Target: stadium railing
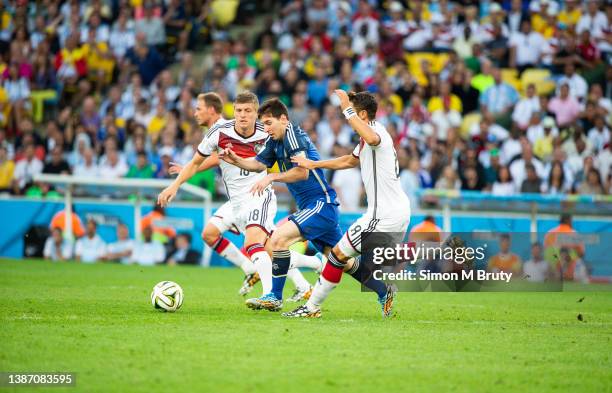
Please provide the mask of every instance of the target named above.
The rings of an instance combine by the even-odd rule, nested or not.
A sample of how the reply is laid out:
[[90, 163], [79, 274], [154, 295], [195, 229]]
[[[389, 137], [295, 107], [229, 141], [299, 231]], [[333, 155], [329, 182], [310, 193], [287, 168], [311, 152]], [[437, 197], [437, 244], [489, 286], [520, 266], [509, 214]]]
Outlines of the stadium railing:
[[[169, 179], [136, 179], [126, 178], [108, 179], [84, 177], [65, 175], [39, 174], [34, 177], [34, 181], [53, 185], [63, 189], [66, 218], [64, 229], [65, 236], [70, 236], [72, 232], [72, 220], [68, 219], [72, 214], [72, 208], [73, 198], [78, 187], [87, 188], [89, 193], [102, 194], [109, 193], [115, 196], [120, 189], [126, 195], [130, 194], [134, 206], [135, 239], [140, 238], [141, 231], [140, 224], [142, 216], [141, 212], [143, 196], [150, 194], [150, 190], [162, 190], [171, 184], [173, 180]], [[181, 186], [181, 190], [203, 200], [203, 222], [207, 223], [212, 213], [212, 196], [209, 191], [190, 184], [186, 183]], [[213, 251], [206, 245], [202, 254], [202, 264], [208, 267]]]
[[601, 216], [608, 218], [612, 217], [612, 195], [586, 195], [564, 194], [552, 195], [525, 193], [509, 196], [497, 196], [486, 192], [470, 191], [426, 189], [415, 191], [422, 207], [437, 207], [442, 209], [443, 223], [443, 230], [451, 233], [451, 218], [454, 211], [491, 212], [515, 212], [528, 214], [530, 219], [530, 228], [532, 233], [537, 232], [538, 215], [542, 213], [555, 214], [566, 212], [578, 215]]

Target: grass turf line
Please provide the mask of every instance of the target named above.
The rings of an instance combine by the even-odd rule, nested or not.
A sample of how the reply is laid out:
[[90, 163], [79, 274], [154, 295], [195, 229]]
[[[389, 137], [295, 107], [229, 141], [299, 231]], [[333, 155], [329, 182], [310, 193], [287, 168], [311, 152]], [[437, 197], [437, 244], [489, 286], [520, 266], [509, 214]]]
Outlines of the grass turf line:
[[[15, 392], [110, 392], [148, 392], [171, 388], [175, 391], [254, 392], [324, 392], [349, 391], [486, 392], [549, 391], [600, 392], [612, 391], [612, 292], [518, 293], [400, 293], [396, 302], [397, 318], [382, 320], [374, 293], [359, 293], [359, 286], [347, 276], [326, 302], [321, 320], [286, 320], [277, 313], [249, 311], [237, 293], [242, 277], [238, 270], [222, 268], [154, 267], [2, 260], [0, 264], [0, 283], [5, 295], [0, 312], [0, 371], [71, 371], [77, 373], [77, 388], [15, 388]], [[165, 280], [177, 281], [186, 292], [183, 307], [176, 313], [162, 313], [152, 308], [149, 295], [155, 283]], [[584, 322], [576, 320], [578, 314], [583, 314]], [[306, 274], [312, 282], [315, 274]], [[252, 294], [259, 295], [259, 285]]]

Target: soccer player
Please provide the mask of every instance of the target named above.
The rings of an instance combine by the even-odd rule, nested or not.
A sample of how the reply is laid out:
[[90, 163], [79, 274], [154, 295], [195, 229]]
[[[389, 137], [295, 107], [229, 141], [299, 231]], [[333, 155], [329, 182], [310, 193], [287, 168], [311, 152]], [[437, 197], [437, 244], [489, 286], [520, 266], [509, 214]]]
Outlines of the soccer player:
[[[251, 172], [225, 162], [219, 162], [229, 199], [229, 202], [216, 212], [218, 217], [221, 209], [222, 216], [215, 218], [207, 225], [209, 232], [205, 232], [204, 237], [207, 242], [214, 238], [213, 248], [223, 256], [238, 261], [247, 275], [245, 282], [249, 280], [249, 274], [255, 274], [248, 269], [250, 262], [247, 258], [242, 259], [243, 254], [232, 244], [221, 236], [222, 232], [235, 226], [241, 232], [245, 233], [245, 249], [261, 279], [264, 293], [271, 291], [272, 270], [270, 257], [263, 246], [274, 228], [273, 220], [276, 214], [276, 198], [272, 187], [267, 187], [255, 197], [249, 193], [250, 188], [259, 182], [266, 174]], [[191, 161], [183, 167], [175, 181], [158, 195], [158, 203], [163, 206], [168, 205], [174, 198], [180, 186], [194, 175], [207, 159], [214, 160], [208, 162], [212, 167], [216, 160], [213, 155], [217, 151], [232, 147], [240, 157], [254, 157], [259, 146], [263, 146], [267, 138], [262, 125], [257, 120], [258, 99], [252, 92], [243, 92], [237, 96], [234, 105], [235, 119], [215, 125], [209, 129]], [[199, 100], [195, 115], [196, 119], [202, 126], [207, 120], [210, 122], [204, 100]], [[206, 235], [212, 232], [216, 237]]]
[[[238, 235], [240, 231], [236, 225], [231, 202], [229, 201], [218, 208], [203, 230], [202, 235], [204, 242], [220, 255], [242, 269], [246, 275], [239, 294], [244, 296], [251, 291], [253, 287], [260, 279], [253, 263], [230, 241], [223, 237], [223, 233], [229, 230]], [[194, 116], [199, 126], [208, 126], [209, 132], [214, 128], [230, 122], [221, 116], [223, 105], [221, 97], [217, 93], [210, 92], [198, 95]], [[291, 268], [288, 274], [289, 278], [295, 283], [296, 291], [291, 300], [296, 301], [309, 298], [312, 288], [297, 268]], [[322, 256], [313, 257], [303, 256], [298, 258], [300, 267], [309, 267], [320, 271], [322, 262]], [[200, 165], [197, 171], [203, 171], [219, 165], [218, 153], [214, 150]], [[179, 174], [183, 167], [172, 162], [169, 173], [174, 174]], [[267, 247], [267, 251], [271, 256], [271, 249]]]
[[[295, 242], [305, 239], [311, 242], [319, 251], [327, 252], [343, 237], [338, 222], [339, 215], [335, 192], [329, 185], [320, 169], [308, 169], [292, 164], [291, 158], [300, 157], [319, 161], [319, 155], [315, 147], [305, 132], [290, 123], [286, 106], [279, 99], [272, 99], [265, 102], [259, 109], [258, 113], [265, 130], [270, 136], [265, 145], [254, 159], [241, 157], [232, 149], [228, 148], [220, 153], [220, 158], [249, 171], [264, 172], [278, 162], [280, 173], [270, 173], [254, 184], [251, 191], [256, 195], [260, 194], [274, 181], [287, 183], [287, 187], [297, 203], [299, 210], [290, 216], [288, 220], [277, 228], [270, 238], [273, 254], [273, 279], [271, 292], [259, 298], [248, 299], [246, 303], [249, 308], [257, 309], [279, 310], [282, 306], [282, 293], [289, 266], [299, 266], [300, 261], [294, 260], [300, 256], [296, 253], [290, 253], [288, 249]], [[379, 297], [386, 297], [388, 290], [383, 281], [369, 280], [363, 284], [377, 293]], [[359, 281], [363, 275], [357, 264], [346, 268], [354, 267], [348, 272]]]
[[[366, 213], [353, 223], [328, 256], [326, 264], [307, 303], [283, 315], [289, 317], [321, 317], [321, 304], [339, 283], [343, 272], [351, 258], [358, 264], [361, 251], [362, 233], [381, 232], [406, 233], [410, 217], [410, 206], [408, 198], [403, 191], [399, 181], [399, 167], [392, 139], [384, 126], [375, 120], [378, 105], [373, 95], [365, 92], [347, 94], [344, 90], [335, 90], [336, 94], [340, 100], [342, 110], [349, 124], [360, 137], [360, 143], [355, 148], [352, 154], [333, 159], [322, 161], [309, 160], [304, 157], [294, 157], [292, 160], [303, 168], [314, 170], [325, 168], [337, 170], [355, 167], [360, 164], [362, 178], [366, 191], [368, 206]], [[382, 308], [383, 318], [391, 315], [394, 297], [394, 290], [390, 285], [387, 295], [379, 298]]]
[[[238, 293], [245, 296], [259, 280], [259, 275], [250, 259], [241, 252], [238, 247], [223, 236], [226, 230], [238, 234], [239, 232], [234, 223], [234, 217], [230, 200], [218, 208], [205, 227], [202, 233], [202, 240], [216, 252], [236, 266], [242, 269], [245, 275], [243, 283]], [[222, 117], [223, 101], [217, 93], [210, 92], [198, 95], [194, 112], [195, 120], [199, 126], [205, 126], [210, 130], [230, 122]], [[203, 160], [198, 168], [198, 172], [206, 170], [219, 165], [219, 160], [217, 152], [212, 152], [210, 156]], [[179, 174], [183, 167], [173, 163], [170, 168], [170, 174]]]

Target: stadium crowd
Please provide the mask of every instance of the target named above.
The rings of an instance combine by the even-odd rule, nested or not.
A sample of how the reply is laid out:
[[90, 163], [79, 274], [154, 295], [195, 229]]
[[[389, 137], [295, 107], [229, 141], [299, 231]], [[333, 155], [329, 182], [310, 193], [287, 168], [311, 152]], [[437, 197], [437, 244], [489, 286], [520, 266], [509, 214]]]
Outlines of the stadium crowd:
[[[232, 99], [242, 90], [253, 90], [261, 100], [277, 96], [290, 107], [290, 119], [308, 132], [324, 158], [350, 153], [356, 141], [330, 94], [336, 89], [373, 91], [379, 99], [378, 117], [395, 139], [403, 187], [410, 196], [419, 188], [477, 190], [505, 196], [523, 192], [554, 194], [559, 193], [606, 194], [612, 191], [610, 127], [612, 120], [611, 5], [592, 0], [433, 1], [304, 0], [272, 2], [274, 11], [266, 10], [263, 32], [228, 34], [234, 25], [251, 19], [253, 2], [242, 2], [231, 12], [217, 1], [138, 0], [0, 1], [0, 189], [16, 194], [39, 195], [53, 192], [52, 187], [31, 182], [36, 173], [62, 173], [105, 178], [169, 178], [170, 162], [187, 163], [203, 135], [191, 116], [198, 92], [217, 91], [225, 100], [224, 116], [232, 118]], [[363, 204], [360, 179], [355, 170], [330, 174], [344, 210], [356, 210]], [[192, 181], [220, 194], [224, 192], [215, 170], [205, 171]], [[229, 25], [228, 16], [238, 15]]]

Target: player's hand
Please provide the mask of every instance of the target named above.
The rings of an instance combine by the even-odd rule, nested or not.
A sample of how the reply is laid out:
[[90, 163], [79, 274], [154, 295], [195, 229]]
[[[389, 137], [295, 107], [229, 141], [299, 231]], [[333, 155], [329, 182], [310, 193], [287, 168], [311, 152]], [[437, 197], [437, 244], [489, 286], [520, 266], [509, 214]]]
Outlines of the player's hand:
[[262, 195], [265, 189], [271, 184], [272, 180], [272, 178], [268, 175], [254, 185], [251, 189], [251, 193], [254, 195], [258, 196]]
[[184, 167], [174, 162], [170, 162], [169, 164], [170, 164], [168, 171], [169, 174], [172, 175], [178, 175], [183, 168]]
[[291, 161], [298, 166], [307, 169], [312, 170], [310, 169], [315, 169], [315, 162], [311, 160], [301, 156], [293, 156], [292, 158], [291, 156]]
[[340, 106], [342, 110], [343, 110], [350, 106], [350, 101], [348, 95], [344, 90], [340, 89], [336, 89], [334, 92], [338, 97], [340, 100]]
[[172, 185], [163, 190], [158, 196], [157, 203], [159, 205], [162, 207], [167, 207], [170, 203], [175, 197], [177, 193], [178, 190]]
[[219, 153], [219, 158], [231, 164], [236, 164], [239, 157], [237, 156], [235, 152], [229, 148], [224, 148], [226, 149], [222, 149]]

